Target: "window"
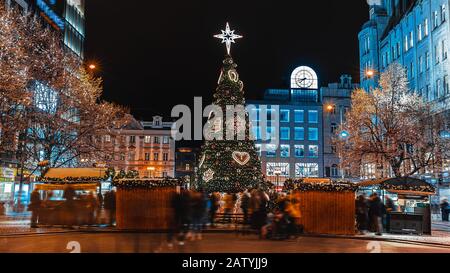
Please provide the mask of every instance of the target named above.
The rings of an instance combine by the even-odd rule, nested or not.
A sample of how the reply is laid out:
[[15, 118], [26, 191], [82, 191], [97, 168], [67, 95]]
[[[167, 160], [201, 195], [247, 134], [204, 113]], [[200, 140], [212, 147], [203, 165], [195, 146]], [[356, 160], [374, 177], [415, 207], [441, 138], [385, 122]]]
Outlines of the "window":
[[440, 58], [439, 47], [437, 44], [435, 47], [435, 62], [437, 65], [440, 61]]
[[314, 110], [310, 110], [312, 111], [308, 111], [308, 122], [311, 123], [318, 123], [318, 111]]
[[256, 151], [259, 157], [260, 156], [261, 158], [262, 145], [261, 144], [257, 144], [255, 145]]
[[434, 28], [437, 28], [439, 24], [438, 16], [438, 12], [436, 10], [434, 13], [433, 11], [434, 24]]
[[169, 144], [170, 140], [169, 136], [164, 136], [163, 139], [163, 144]]
[[409, 48], [413, 48], [414, 46], [414, 35], [413, 31], [410, 32], [409, 43]]
[[264, 140], [276, 140], [276, 136], [275, 127], [267, 127], [266, 130], [266, 139]]
[[147, 144], [151, 143], [151, 136], [145, 136], [144, 138], [144, 142]]
[[169, 154], [167, 153], [163, 153], [163, 161], [167, 161], [165, 162], [169, 161]]
[[185, 167], [185, 171], [190, 171], [191, 167], [190, 169], [190, 164], [186, 164]]
[[154, 144], [160, 144], [160, 137], [155, 136], [154, 139]]
[[267, 109], [267, 119], [268, 121], [272, 120], [275, 114], [273, 113], [275, 113], [275, 109]]
[[129, 161], [134, 161], [135, 159], [135, 153], [134, 152], [130, 152], [128, 158]]
[[418, 41], [421, 41], [423, 37], [422, 36], [423, 32], [422, 34], [422, 24], [419, 24], [417, 30]]
[[105, 135], [105, 142], [111, 142], [111, 136], [109, 135]]
[[267, 163], [267, 172], [266, 170], [267, 176], [272, 176], [272, 177], [276, 176], [289, 177], [290, 175], [290, 164], [288, 163]]
[[418, 70], [419, 68], [419, 74], [423, 73], [423, 67], [424, 63], [423, 60], [423, 56], [420, 56], [419, 59], [419, 65]]
[[319, 155], [319, 149], [317, 145], [309, 145], [309, 148], [308, 157], [313, 158], [317, 158]]
[[304, 141], [305, 139], [305, 131], [303, 127], [296, 127], [295, 130], [295, 140], [300, 141]]
[[296, 163], [295, 167], [295, 171], [296, 177], [300, 178], [319, 177], [319, 164], [317, 163]]
[[450, 93], [449, 78], [447, 74], [445, 77], [444, 75], [444, 83], [443, 81], [444, 92], [446, 95]]
[[295, 145], [295, 157], [299, 158], [303, 158], [305, 155], [305, 149], [304, 145]]
[[308, 140], [311, 141], [318, 141], [319, 139], [319, 137], [318, 128], [309, 128], [308, 131]]
[[331, 134], [335, 134], [338, 128], [338, 125], [336, 123], [332, 123], [331, 126]]
[[410, 70], [411, 72], [410, 73], [411, 79], [415, 77], [414, 63], [412, 61], [410, 65]]
[[159, 153], [154, 153], [154, 158], [153, 156], [154, 161], [159, 161]]
[[129, 139], [129, 143], [131, 144], [135, 144], [136, 142], [136, 137], [134, 136], [130, 136]]
[[446, 20], [446, 6], [445, 4], [441, 6], [441, 23], [445, 22]]
[[430, 53], [428, 50], [426, 53], [426, 60], [425, 62], [426, 70], [429, 70], [430, 68]]
[[255, 140], [259, 140], [263, 139], [261, 137], [261, 128], [259, 127], [253, 127], [253, 136]]
[[120, 161], [125, 161], [125, 155], [126, 154], [122, 153], [120, 155]]
[[334, 177], [338, 177], [339, 175], [339, 170], [338, 166], [334, 164], [333, 166], [332, 164], [331, 171], [331, 176]]
[[281, 145], [280, 148], [280, 153], [282, 158], [289, 158], [290, 156], [290, 146], [288, 145]]
[[428, 36], [429, 32], [429, 26], [428, 19], [429, 18], [425, 19], [424, 24], [424, 37]]
[[150, 153], [145, 153], [145, 161], [150, 161]]
[[408, 38], [409, 40], [408, 34], [406, 37], [405, 35], [404, 46], [404, 50], [405, 52], [408, 51], [409, 47], [409, 43]]
[[252, 113], [251, 119], [252, 117], [252, 121], [260, 121], [260, 114], [261, 110], [260, 112], [261, 109], [253, 109], [251, 115]]
[[436, 99], [442, 96], [441, 80], [439, 78], [436, 83], [436, 95], [435, 99]]
[[280, 122], [290, 122], [290, 110], [280, 110]]
[[266, 153], [267, 157], [276, 157], [277, 150], [277, 146], [275, 145], [269, 144], [271, 145], [266, 145]]
[[304, 110], [296, 110], [294, 111], [295, 117], [295, 122], [298, 123], [304, 123]]
[[446, 39], [442, 40], [442, 46], [441, 50], [442, 56], [442, 60], [446, 60], [447, 58], [447, 53], [446, 40], [444, 40]]
[[280, 136], [281, 140], [290, 140], [290, 128], [288, 127], [281, 127], [280, 130]]

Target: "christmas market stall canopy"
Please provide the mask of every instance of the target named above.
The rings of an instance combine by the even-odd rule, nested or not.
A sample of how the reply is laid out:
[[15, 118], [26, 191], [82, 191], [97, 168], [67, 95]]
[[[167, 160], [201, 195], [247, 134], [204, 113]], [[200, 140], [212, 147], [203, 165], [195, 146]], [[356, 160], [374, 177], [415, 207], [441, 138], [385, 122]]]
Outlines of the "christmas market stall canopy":
[[395, 178], [374, 180], [364, 181], [357, 184], [360, 188], [378, 188], [386, 191], [392, 193], [404, 195], [422, 195], [427, 196], [436, 194], [436, 189], [430, 184], [425, 181], [419, 179], [408, 177], [402, 178]]
[[102, 181], [109, 179], [111, 176], [109, 170], [105, 168], [49, 168], [45, 173], [40, 179], [40, 182], [47, 184], [57, 184], [61, 185], [68, 184], [96, 184]]

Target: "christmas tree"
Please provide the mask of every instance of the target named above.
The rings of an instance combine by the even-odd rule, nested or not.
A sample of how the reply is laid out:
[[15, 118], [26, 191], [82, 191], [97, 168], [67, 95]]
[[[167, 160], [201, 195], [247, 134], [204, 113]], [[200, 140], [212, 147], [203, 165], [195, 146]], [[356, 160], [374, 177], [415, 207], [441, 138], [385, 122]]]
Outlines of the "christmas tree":
[[[214, 105], [224, 114], [211, 113], [208, 122], [211, 129], [207, 133], [206, 140], [200, 157], [198, 178], [199, 180], [199, 187], [209, 192], [216, 192], [237, 193], [255, 187], [263, 181], [261, 169], [261, 163], [255, 147], [255, 142], [251, 136], [250, 121], [248, 113], [244, 110], [245, 104], [245, 100], [243, 88], [243, 82], [239, 80], [239, 75], [236, 70], [237, 66], [234, 62], [230, 54], [230, 46], [235, 38], [240, 38], [241, 36], [234, 35], [234, 31], [230, 31], [227, 23], [227, 31], [215, 37], [223, 39], [223, 43], [227, 43], [227, 52], [220, 75], [217, 88], [214, 95]], [[231, 106], [237, 108], [241, 107], [241, 111], [233, 112], [233, 114], [227, 116], [227, 109]]]

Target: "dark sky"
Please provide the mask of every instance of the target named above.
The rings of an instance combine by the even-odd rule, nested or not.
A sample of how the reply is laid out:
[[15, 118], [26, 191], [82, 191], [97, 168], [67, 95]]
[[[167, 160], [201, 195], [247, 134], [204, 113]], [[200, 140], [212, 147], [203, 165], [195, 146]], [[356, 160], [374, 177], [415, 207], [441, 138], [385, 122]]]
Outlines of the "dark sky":
[[216, 85], [225, 51], [219, 40], [211, 37], [223, 30], [227, 21], [236, 32], [245, 36], [233, 48], [232, 55], [239, 66], [238, 70], [245, 85], [246, 99], [259, 99], [266, 88], [287, 88], [291, 71], [299, 65], [308, 65], [317, 71], [322, 87], [330, 82], [336, 82], [341, 74], [348, 73], [358, 80], [359, 68], [357, 35], [362, 25], [368, 18], [368, 9], [365, 0], [309, 0], [230, 0], [226, 1], [208, 0], [149, 1], [137, 0], [95, 0], [86, 2], [87, 23], [86, 60], [94, 60], [100, 64], [100, 74], [105, 80], [105, 99], [127, 106], [137, 118], [149, 119], [155, 112], [169, 117], [172, 106], [179, 104], [192, 104], [194, 96], [204, 96], [205, 104], [209, 103]]

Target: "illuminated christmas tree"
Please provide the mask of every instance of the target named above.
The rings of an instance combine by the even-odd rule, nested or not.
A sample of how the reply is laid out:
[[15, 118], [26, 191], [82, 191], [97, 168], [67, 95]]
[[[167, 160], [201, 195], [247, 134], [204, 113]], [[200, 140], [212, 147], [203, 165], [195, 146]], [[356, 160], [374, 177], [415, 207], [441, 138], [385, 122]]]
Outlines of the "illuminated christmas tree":
[[[206, 131], [206, 141], [202, 149], [199, 165], [199, 186], [209, 192], [219, 192], [236, 193], [259, 185], [263, 180], [261, 169], [261, 163], [255, 147], [255, 143], [250, 133], [249, 114], [244, 110], [245, 104], [245, 100], [243, 88], [243, 82], [239, 80], [239, 75], [236, 70], [237, 66], [234, 62], [230, 54], [230, 47], [234, 40], [242, 37], [233, 33], [227, 24], [226, 31], [222, 31], [222, 34], [214, 36], [220, 38], [227, 46], [227, 55], [224, 60], [216, 91], [214, 95], [214, 104], [219, 111], [212, 111], [209, 117], [208, 122], [210, 130]], [[227, 108], [231, 106], [241, 110], [227, 116]], [[216, 113], [221, 111], [223, 115]]]

